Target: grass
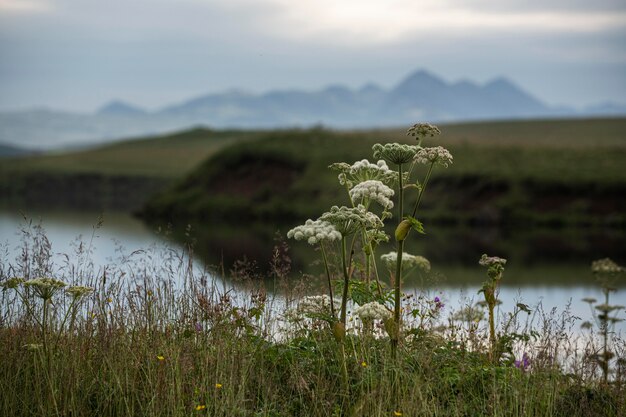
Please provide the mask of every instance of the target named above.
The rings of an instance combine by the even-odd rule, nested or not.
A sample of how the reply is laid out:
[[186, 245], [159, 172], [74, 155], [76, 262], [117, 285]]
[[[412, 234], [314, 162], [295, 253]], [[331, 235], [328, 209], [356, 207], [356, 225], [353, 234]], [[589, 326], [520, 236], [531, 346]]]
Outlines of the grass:
[[[194, 267], [190, 245], [185, 252], [162, 247], [122, 256], [100, 271], [90, 263], [88, 238], [62, 265], [52, 263], [49, 244], [39, 228], [26, 229], [23, 255], [15, 264], [0, 258], [0, 283], [6, 285], [8, 278], [52, 276], [73, 285], [90, 285], [95, 291], [75, 304], [60, 290], [51, 300], [46, 326], [42, 327], [43, 301], [21, 286], [22, 297], [13, 289], [5, 288], [0, 295], [0, 393], [0, 414], [15, 416], [99, 416], [346, 416], [620, 416], [626, 411], [625, 370], [616, 365], [608, 383], [603, 383], [598, 366], [588, 355], [598, 350], [599, 340], [593, 333], [576, 336], [577, 320], [564, 312], [521, 314], [512, 322], [508, 313], [516, 311], [516, 306], [502, 306], [497, 328], [502, 340], [506, 335], [514, 340], [512, 351], [495, 364], [487, 358], [486, 320], [464, 319], [461, 306], [434, 310], [428, 293], [418, 293], [405, 297], [404, 339], [396, 362], [390, 356], [388, 338], [380, 323], [369, 330], [354, 316], [346, 340], [347, 386], [342, 382], [338, 346], [327, 323], [318, 316], [296, 313], [303, 296], [312, 292], [309, 278], [290, 280], [290, 261], [284, 246], [277, 244], [271, 271], [266, 276], [272, 284], [266, 287], [248, 263], [238, 263], [223, 282], [217, 273]], [[614, 338], [613, 349], [621, 359], [625, 355], [623, 341]], [[514, 365], [524, 352], [530, 355], [529, 367]], [[392, 399], [394, 383], [399, 387], [400, 401], [396, 407]]]

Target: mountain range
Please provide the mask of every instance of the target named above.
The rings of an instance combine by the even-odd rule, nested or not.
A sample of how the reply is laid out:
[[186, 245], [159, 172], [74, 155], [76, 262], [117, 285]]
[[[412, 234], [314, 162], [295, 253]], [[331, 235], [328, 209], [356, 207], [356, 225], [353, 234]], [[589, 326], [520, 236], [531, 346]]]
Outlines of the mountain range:
[[339, 85], [330, 86], [322, 90], [309, 92], [297, 90], [272, 91], [262, 94], [254, 94], [236, 90], [202, 96], [154, 111], [148, 111], [121, 101], [113, 101], [92, 114], [72, 113], [41, 109], [26, 111], [0, 113], [0, 143], [30, 149], [52, 149], [66, 147], [87, 146], [128, 137], [161, 134], [194, 126], [206, 126], [214, 128], [278, 128], [322, 125], [334, 128], [362, 128], [404, 126], [420, 121], [439, 122], [531, 118], [626, 115], [626, 105], [604, 103], [582, 110], [560, 107], [550, 107], [506, 78], [497, 78], [484, 84], [465, 81], [450, 83], [427, 71], [417, 70], [389, 90], [373, 84], [368, 84], [356, 90]]

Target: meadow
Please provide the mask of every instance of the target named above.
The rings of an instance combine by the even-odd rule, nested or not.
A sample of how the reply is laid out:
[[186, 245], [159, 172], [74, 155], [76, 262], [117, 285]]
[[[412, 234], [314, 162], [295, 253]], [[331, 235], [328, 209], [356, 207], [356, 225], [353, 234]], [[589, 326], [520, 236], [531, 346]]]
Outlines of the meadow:
[[[4, 415], [107, 415], [193, 416], [619, 416], [626, 413], [626, 343], [614, 330], [625, 308], [611, 303], [611, 295], [622, 285], [626, 269], [605, 258], [589, 266], [604, 299], [588, 299], [591, 315], [583, 319], [573, 316], [568, 307], [544, 311], [540, 304], [499, 304], [498, 288], [507, 278], [507, 259], [485, 255], [474, 261], [486, 278], [474, 304], [449, 305], [427, 290], [403, 291], [404, 278], [410, 269], [430, 270], [430, 261], [404, 252], [405, 241], [416, 240], [431, 223], [622, 227], [623, 121], [507, 123], [469, 126], [468, 133], [445, 134], [427, 144], [445, 145], [422, 149], [404, 132], [271, 131], [208, 153], [215, 152], [197, 166], [189, 168], [143, 209], [144, 217], [221, 222], [226, 219], [245, 225], [279, 219], [293, 222], [287, 237], [306, 243], [325, 268], [318, 278], [293, 272], [289, 247], [281, 240], [265, 245], [273, 247], [268, 271], [260, 271], [247, 261], [201, 268], [193, 261], [195, 247], [191, 240], [184, 250], [169, 248], [137, 251], [97, 269], [90, 260], [90, 240], [55, 264], [46, 234], [35, 225], [23, 231], [23, 247], [14, 262], [0, 255], [0, 413]], [[410, 129], [420, 142], [436, 131], [429, 124]], [[383, 137], [400, 142], [373, 146], [375, 164], [354, 162], [372, 157], [372, 145]], [[560, 203], [538, 211], [538, 205], [548, 197], [559, 197]], [[547, 137], [529, 137], [526, 123], [546, 132]], [[478, 218], [473, 204], [498, 209]], [[502, 125], [517, 126], [517, 137], [502, 135]], [[589, 142], [586, 128], [593, 124], [597, 140]], [[380, 256], [386, 241], [396, 250]], [[568, 142], [556, 144], [549, 129]], [[378, 271], [375, 260], [379, 259], [388, 267]], [[328, 164], [345, 161], [329, 173]]]

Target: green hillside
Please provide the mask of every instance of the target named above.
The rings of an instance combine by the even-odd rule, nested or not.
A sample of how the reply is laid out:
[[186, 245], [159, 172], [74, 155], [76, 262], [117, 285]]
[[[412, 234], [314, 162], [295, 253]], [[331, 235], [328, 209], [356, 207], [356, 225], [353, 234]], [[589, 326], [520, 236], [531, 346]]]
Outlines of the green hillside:
[[[523, 225], [529, 222], [544, 225], [576, 225], [623, 224], [626, 211], [626, 171], [623, 167], [626, 156], [626, 119], [598, 120], [504, 122], [441, 126], [444, 133], [436, 142], [450, 149], [455, 158], [452, 167], [436, 173], [424, 205], [426, 219], [441, 223]], [[275, 223], [292, 222], [316, 217], [331, 205], [345, 203], [345, 191], [338, 185], [335, 174], [327, 168], [330, 163], [342, 161], [351, 163], [362, 158], [371, 158], [371, 147], [375, 142], [398, 141], [412, 142], [400, 131], [336, 132], [320, 129], [305, 131], [268, 132], [253, 144], [235, 144], [216, 153], [174, 186], [150, 200], [143, 213], [148, 219], [165, 219], [178, 223], [213, 220], [270, 220]]]

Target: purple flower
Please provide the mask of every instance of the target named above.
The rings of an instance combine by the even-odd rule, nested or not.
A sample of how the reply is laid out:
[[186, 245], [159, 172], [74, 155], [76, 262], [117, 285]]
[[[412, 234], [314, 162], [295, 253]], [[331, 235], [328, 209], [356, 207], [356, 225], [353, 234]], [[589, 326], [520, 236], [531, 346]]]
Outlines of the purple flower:
[[517, 360], [514, 362], [514, 366], [523, 371], [524, 371], [530, 367], [530, 358], [527, 353], [524, 352], [521, 360]]
[[196, 332], [201, 332], [202, 330], [202, 326], [200, 322], [196, 322], [195, 324], [195, 328]]
[[436, 310], [442, 309], [445, 305], [440, 299], [438, 296], [436, 296], [433, 301], [434, 301]]

